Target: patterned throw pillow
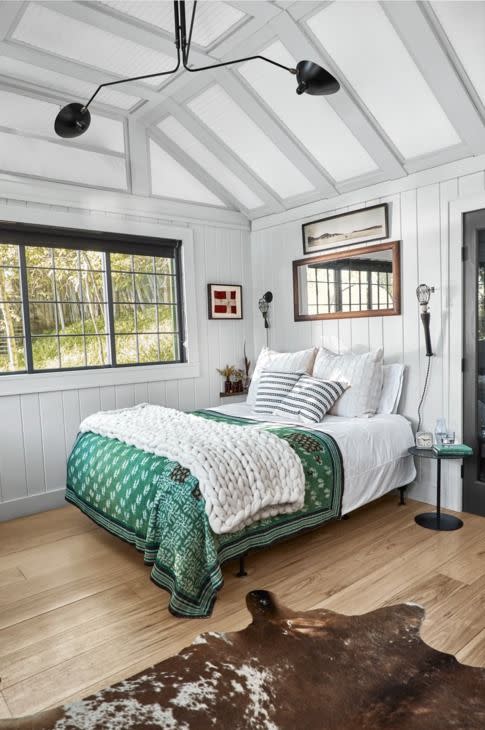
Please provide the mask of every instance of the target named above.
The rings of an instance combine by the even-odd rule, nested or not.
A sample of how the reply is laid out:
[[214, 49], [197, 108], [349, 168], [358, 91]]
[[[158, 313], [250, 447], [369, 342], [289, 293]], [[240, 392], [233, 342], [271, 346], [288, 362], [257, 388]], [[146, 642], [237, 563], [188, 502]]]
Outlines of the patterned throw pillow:
[[254, 405], [252, 411], [257, 414], [272, 414], [274, 410], [287, 396], [302, 376], [302, 372], [279, 372], [263, 370], [260, 376]]
[[343, 382], [321, 380], [307, 375], [302, 375], [291, 391], [286, 397], [273, 411], [274, 415], [289, 416], [305, 423], [320, 423], [324, 417], [349, 385]]

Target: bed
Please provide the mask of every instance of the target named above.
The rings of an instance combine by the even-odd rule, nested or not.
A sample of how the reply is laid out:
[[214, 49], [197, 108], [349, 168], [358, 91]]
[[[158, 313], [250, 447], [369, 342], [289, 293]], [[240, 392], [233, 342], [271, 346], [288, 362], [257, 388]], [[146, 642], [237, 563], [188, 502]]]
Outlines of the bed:
[[222, 565], [228, 561], [338, 518], [394, 489], [406, 486], [415, 478], [414, 462], [406, 450], [415, 442], [409, 422], [400, 415], [377, 415], [371, 418], [349, 418], [328, 415], [322, 423], [309, 426], [295, 425], [279, 416], [256, 417], [248, 404], [235, 404], [195, 412], [201, 418], [225, 422], [245, 428], [264, 428], [288, 443], [302, 461], [305, 477], [305, 499], [303, 508], [295, 512], [262, 519], [236, 532], [217, 534], [210, 527], [196, 477], [179, 463], [112, 438], [89, 432], [79, 434], [68, 462], [66, 498], [98, 524], [143, 552], [145, 563], [152, 566], [151, 579], [170, 593], [169, 610], [176, 615], [186, 617], [210, 616], [218, 591], [223, 585]]

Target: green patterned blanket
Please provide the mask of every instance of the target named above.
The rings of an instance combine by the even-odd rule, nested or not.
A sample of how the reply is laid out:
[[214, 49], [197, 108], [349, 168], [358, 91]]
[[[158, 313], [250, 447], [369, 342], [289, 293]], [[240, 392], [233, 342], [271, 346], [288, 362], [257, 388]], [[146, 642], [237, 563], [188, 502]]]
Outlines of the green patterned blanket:
[[[266, 424], [265, 428], [289, 443], [302, 461], [306, 479], [305, 505], [296, 513], [264, 519], [237, 532], [220, 535], [214, 533], [210, 528], [196, 478], [178, 463], [138, 449], [125, 443], [89, 432], [79, 435], [68, 461], [66, 499], [77, 506], [97, 523], [144, 552], [144, 561], [152, 567], [152, 580], [171, 593], [169, 608], [176, 616], [197, 617], [210, 615], [217, 592], [223, 584], [222, 564], [251, 550], [260, 548], [338, 517], [340, 513], [343, 488], [343, 473], [340, 452], [333, 438], [326, 434], [289, 426]], [[229, 417], [208, 410], [194, 412], [200, 417], [228, 422], [249, 428], [260, 423], [247, 419]]]

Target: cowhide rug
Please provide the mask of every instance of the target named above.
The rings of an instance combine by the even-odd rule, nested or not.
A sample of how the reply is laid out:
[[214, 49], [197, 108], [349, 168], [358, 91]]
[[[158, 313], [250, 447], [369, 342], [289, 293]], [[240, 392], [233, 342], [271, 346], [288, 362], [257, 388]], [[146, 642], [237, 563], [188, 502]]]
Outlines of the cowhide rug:
[[253, 620], [249, 627], [237, 633], [206, 633], [178, 655], [81, 701], [23, 719], [0, 721], [0, 728], [15, 730], [144, 730], [156, 728], [167, 730], [235, 730], [242, 729], [271, 730], [485, 730], [485, 670], [461, 665], [453, 656], [436, 651], [424, 643], [418, 635], [425, 611], [419, 606], [404, 604], [383, 608], [361, 616], [345, 616], [326, 610], [295, 612], [278, 605], [273, 595], [265, 591], [252, 591], [246, 598]]

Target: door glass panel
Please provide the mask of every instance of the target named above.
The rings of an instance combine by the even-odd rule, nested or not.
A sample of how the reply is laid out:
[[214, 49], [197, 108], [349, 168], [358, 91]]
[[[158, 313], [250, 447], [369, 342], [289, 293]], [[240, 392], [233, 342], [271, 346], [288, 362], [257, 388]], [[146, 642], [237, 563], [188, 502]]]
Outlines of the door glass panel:
[[477, 397], [478, 401], [477, 406], [477, 414], [480, 450], [478, 462], [478, 479], [485, 482], [485, 232], [481, 231], [479, 238], [479, 244], [477, 294]]

